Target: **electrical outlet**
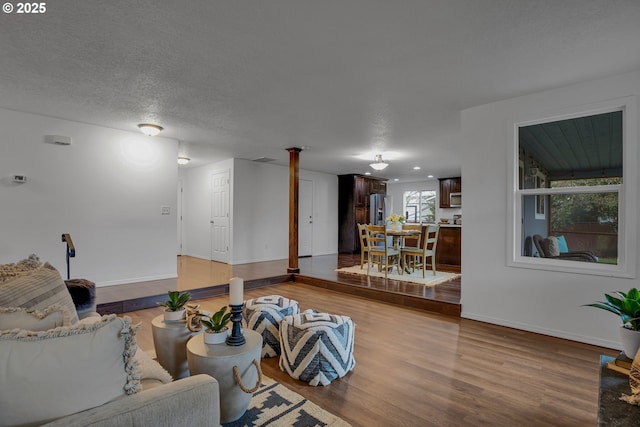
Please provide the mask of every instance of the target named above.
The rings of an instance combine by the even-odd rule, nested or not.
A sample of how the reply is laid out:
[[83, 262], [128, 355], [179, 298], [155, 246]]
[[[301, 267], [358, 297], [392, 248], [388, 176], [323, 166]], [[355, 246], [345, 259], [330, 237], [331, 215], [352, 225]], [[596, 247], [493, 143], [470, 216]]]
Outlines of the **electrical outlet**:
[[170, 206], [161, 206], [161, 215], [170, 215]]

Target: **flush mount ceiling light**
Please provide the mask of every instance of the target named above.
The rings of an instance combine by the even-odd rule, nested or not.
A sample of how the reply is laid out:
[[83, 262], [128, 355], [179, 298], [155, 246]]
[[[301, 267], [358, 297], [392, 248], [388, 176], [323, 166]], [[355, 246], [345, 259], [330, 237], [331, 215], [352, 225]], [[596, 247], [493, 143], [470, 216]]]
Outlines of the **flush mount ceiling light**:
[[159, 134], [163, 129], [161, 126], [153, 124], [148, 124], [144, 123], [142, 124], [138, 124], [138, 128], [140, 129], [143, 134], [150, 136], [155, 136]]
[[177, 161], [178, 164], [181, 165], [185, 165], [189, 163], [191, 159], [189, 157], [185, 156], [178, 156]]
[[375, 156], [375, 162], [370, 164], [370, 168], [371, 167], [376, 170], [382, 170], [386, 168], [386, 167], [390, 165], [382, 160], [382, 156], [383, 155], [379, 154]]

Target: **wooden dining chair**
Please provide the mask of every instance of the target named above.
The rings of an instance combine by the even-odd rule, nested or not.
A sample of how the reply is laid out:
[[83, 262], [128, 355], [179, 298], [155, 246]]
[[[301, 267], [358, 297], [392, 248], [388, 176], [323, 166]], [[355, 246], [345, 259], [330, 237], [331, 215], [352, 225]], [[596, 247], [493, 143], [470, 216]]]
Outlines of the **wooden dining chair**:
[[368, 275], [373, 264], [378, 266], [379, 271], [384, 270], [386, 278], [390, 269], [392, 272], [395, 265], [400, 274], [402, 274], [400, 263], [400, 250], [395, 248], [392, 243], [392, 239], [388, 239], [386, 227], [383, 225], [367, 225], [366, 229], [368, 248], [367, 276]]
[[365, 259], [365, 254], [368, 262], [368, 247], [367, 236], [366, 225], [358, 223], [357, 225], [359, 234], [361, 254], [361, 260], [360, 267], [362, 270], [364, 265]]
[[[404, 232], [405, 230], [416, 232], [419, 234], [404, 236], [403, 240], [403, 244], [400, 250], [409, 249], [420, 249], [422, 240], [422, 232], [423, 226], [420, 224], [408, 224], [404, 223], [402, 228]], [[403, 266], [407, 267], [411, 265], [411, 263], [415, 261], [415, 257], [411, 257], [409, 260], [409, 265], [405, 264], [406, 260], [403, 259]]]
[[[403, 265], [410, 266], [414, 272], [416, 268], [421, 268], [423, 278], [425, 277], [425, 273], [428, 264], [426, 259], [431, 258], [431, 269], [434, 276], [436, 273], [436, 264], [435, 260], [436, 256], [436, 249], [439, 231], [439, 225], [428, 225], [424, 238], [424, 246], [416, 248], [406, 247], [401, 250]], [[407, 264], [409, 256], [413, 260], [413, 264]]]

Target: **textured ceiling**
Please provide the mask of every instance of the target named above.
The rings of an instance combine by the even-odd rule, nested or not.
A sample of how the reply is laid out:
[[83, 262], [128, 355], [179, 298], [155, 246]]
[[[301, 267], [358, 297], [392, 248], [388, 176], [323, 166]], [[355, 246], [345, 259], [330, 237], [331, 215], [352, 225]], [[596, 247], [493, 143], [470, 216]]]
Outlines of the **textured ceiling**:
[[250, 159], [267, 156], [279, 164], [288, 164], [287, 146], [307, 146], [300, 159], [301, 168], [339, 174], [365, 172], [377, 152], [392, 164], [378, 176], [407, 180], [460, 174], [460, 138], [459, 111], [468, 107], [640, 68], [640, 1], [592, 0], [431, 0], [401, 1], [348, 0], [182, 1], [158, 0], [122, 1], [58, 0], [48, 2], [45, 15], [1, 14], [0, 19], [0, 107], [131, 130], [140, 122], [155, 122], [166, 128], [162, 135], [182, 141], [195, 166], [233, 156]]

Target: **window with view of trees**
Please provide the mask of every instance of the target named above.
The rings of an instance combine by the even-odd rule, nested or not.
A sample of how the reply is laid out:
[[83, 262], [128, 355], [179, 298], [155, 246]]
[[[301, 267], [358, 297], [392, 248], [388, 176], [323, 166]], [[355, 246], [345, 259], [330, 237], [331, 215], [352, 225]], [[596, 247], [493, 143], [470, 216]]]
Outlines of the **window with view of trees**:
[[[574, 248], [583, 248], [592, 250], [599, 257], [598, 262], [613, 264], [617, 264], [617, 256], [619, 193], [612, 188], [612, 192], [568, 194], [558, 194], [550, 195], [550, 229], [551, 235], [562, 235], [572, 240]], [[622, 183], [622, 177], [603, 178], [559, 181], [551, 181], [551, 188], [563, 188], [609, 186], [619, 187]]]
[[407, 222], [414, 223], [435, 222], [436, 208], [436, 191], [431, 190], [429, 191], [406, 191], [403, 195], [403, 209], [405, 216]]
[[624, 123], [626, 105], [602, 113], [578, 116], [558, 120], [516, 126], [517, 154], [514, 158], [514, 195], [515, 208], [514, 225], [515, 261], [530, 267], [539, 262], [543, 269], [558, 262], [558, 269], [583, 270], [626, 273], [633, 270], [624, 265], [628, 254], [624, 252], [630, 248], [635, 252], [635, 244], [629, 240], [624, 230], [634, 226], [625, 224], [624, 219], [629, 212], [636, 211], [633, 207], [625, 209], [625, 199], [629, 197], [624, 185], [629, 173], [626, 167], [628, 160], [634, 158], [635, 148], [623, 145], [625, 134], [629, 132]]

